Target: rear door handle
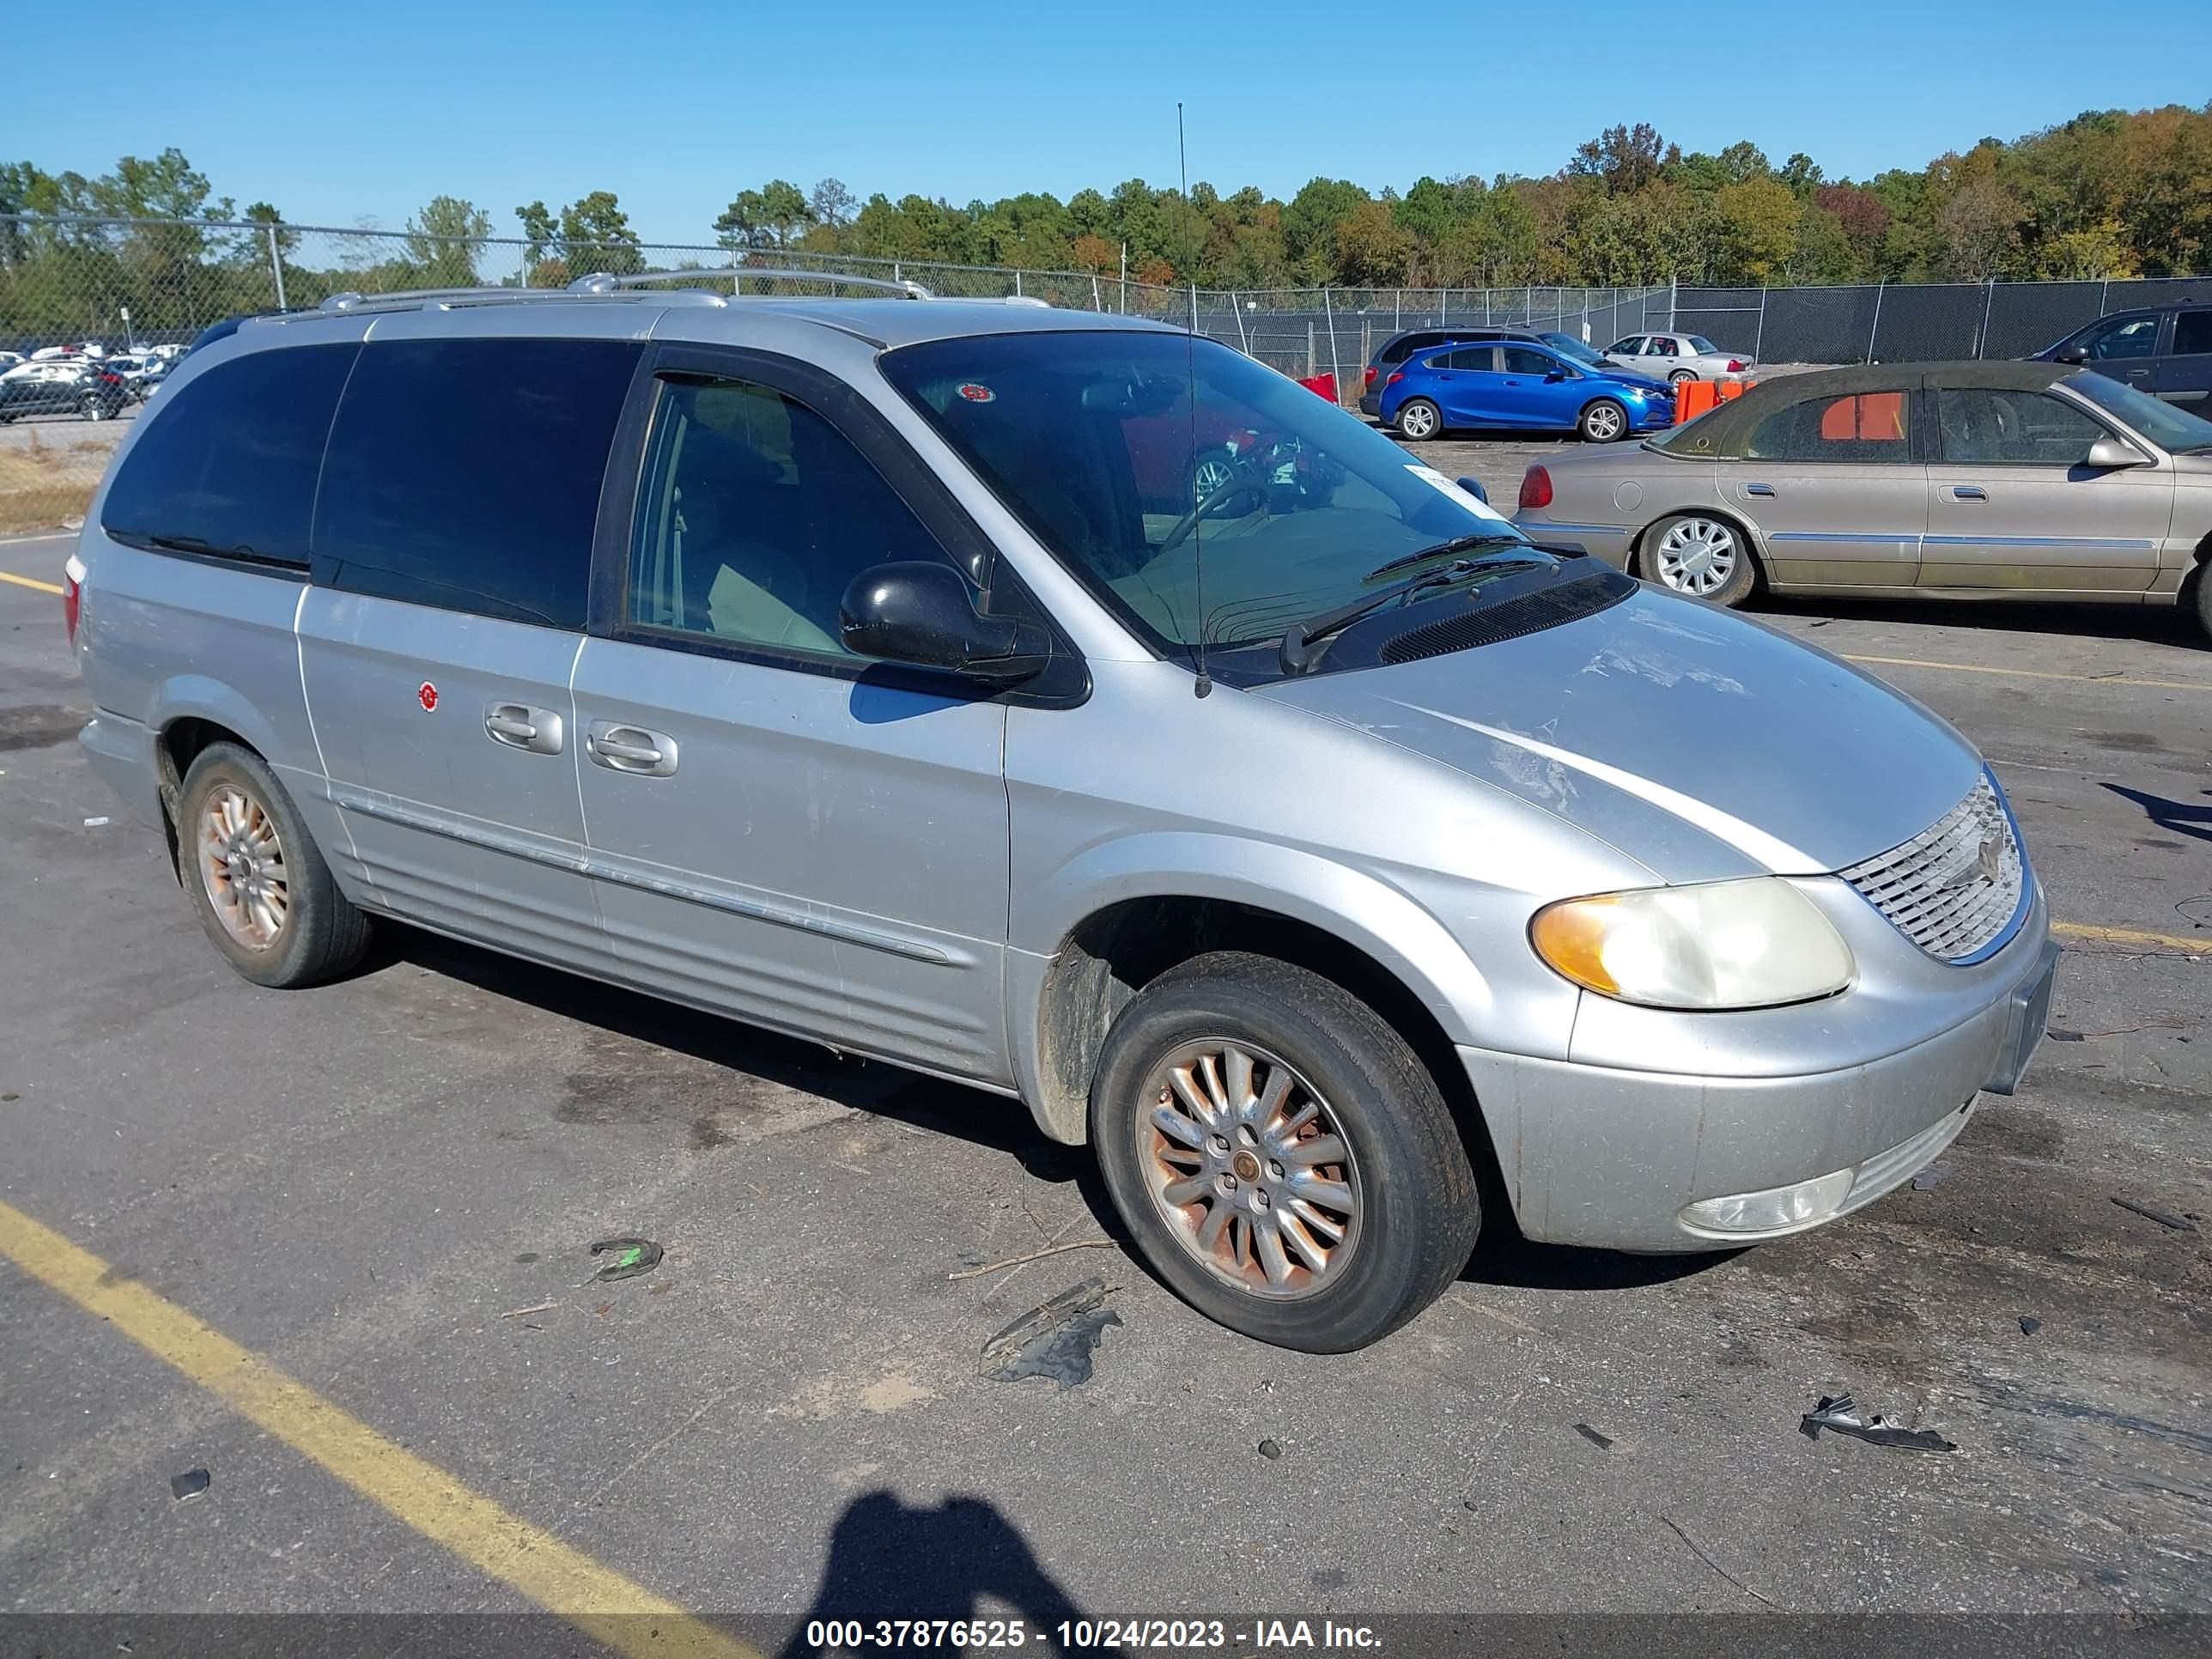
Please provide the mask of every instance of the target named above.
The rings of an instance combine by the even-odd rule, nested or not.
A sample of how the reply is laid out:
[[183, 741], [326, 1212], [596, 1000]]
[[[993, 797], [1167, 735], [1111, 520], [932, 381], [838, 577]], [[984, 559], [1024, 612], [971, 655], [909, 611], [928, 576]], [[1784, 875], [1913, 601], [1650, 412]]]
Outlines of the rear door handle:
[[586, 749], [594, 763], [614, 771], [644, 776], [665, 776], [674, 774], [678, 764], [678, 745], [672, 738], [644, 728], [617, 722], [594, 720], [588, 726]]
[[553, 711], [512, 702], [499, 702], [488, 707], [484, 723], [487, 734], [495, 741], [532, 753], [555, 755], [562, 750], [565, 725], [561, 715]]
[[1984, 501], [1988, 499], [1985, 489], [1981, 486], [1972, 484], [1961, 484], [1952, 487], [1949, 493], [1954, 500], [1963, 501]]
[[1751, 483], [1744, 485], [1744, 493], [1748, 496], [1773, 497], [1776, 493], [1772, 486], [1764, 483]]

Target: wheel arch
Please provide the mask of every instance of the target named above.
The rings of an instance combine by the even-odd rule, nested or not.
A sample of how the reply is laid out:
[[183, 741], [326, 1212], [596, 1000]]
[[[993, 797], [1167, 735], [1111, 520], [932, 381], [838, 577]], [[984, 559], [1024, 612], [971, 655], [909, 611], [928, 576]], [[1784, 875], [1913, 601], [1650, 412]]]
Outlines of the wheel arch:
[[1768, 555], [1755, 529], [1747, 517], [1728, 507], [1698, 504], [1671, 507], [1650, 518], [1632, 538], [1630, 573], [1643, 580], [1652, 580], [1646, 566], [1649, 539], [1658, 526], [1671, 518], [1692, 514], [1709, 517], [1727, 524], [1741, 537], [1752, 562], [1756, 587], [1761, 590], [1769, 585]]
[[178, 811], [183, 781], [197, 756], [214, 743], [227, 742], [249, 750], [266, 761], [270, 734], [265, 724], [234, 691], [209, 680], [186, 690], [186, 695], [173, 702], [155, 721], [155, 762], [161, 821], [173, 873], [182, 880]]

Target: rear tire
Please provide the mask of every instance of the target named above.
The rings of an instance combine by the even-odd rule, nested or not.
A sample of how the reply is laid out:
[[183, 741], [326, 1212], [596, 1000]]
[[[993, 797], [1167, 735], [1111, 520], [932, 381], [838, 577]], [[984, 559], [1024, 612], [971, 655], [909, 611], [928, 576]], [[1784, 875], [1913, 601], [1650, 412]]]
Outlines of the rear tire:
[[1577, 431], [1584, 441], [1598, 444], [1614, 442], [1627, 435], [1630, 423], [1626, 407], [1613, 399], [1601, 398], [1594, 400], [1583, 410], [1577, 422]]
[[1671, 373], [1668, 377], [1670, 384], [1678, 386], [1686, 382], [1696, 380], [1698, 377], [1694, 371], [1685, 369], [1679, 369]]
[[1350, 992], [1310, 971], [1261, 955], [1223, 951], [1193, 958], [1152, 981], [1119, 1015], [1107, 1037], [1091, 1088], [1091, 1130], [1107, 1188], [1148, 1262], [1193, 1307], [1230, 1328], [1270, 1344], [1311, 1352], [1343, 1352], [1370, 1345], [1413, 1317], [1452, 1284], [1480, 1234], [1480, 1212], [1472, 1167], [1437, 1083], [1400, 1035]]
[[1677, 514], [1662, 519], [1645, 534], [1638, 569], [1644, 578], [1680, 595], [1725, 608], [1735, 608], [1751, 595], [1756, 584], [1757, 567], [1743, 531], [1729, 520], [1705, 514]]
[[1433, 403], [1425, 398], [1408, 398], [1401, 406], [1396, 419], [1397, 428], [1401, 436], [1411, 441], [1425, 441], [1438, 436], [1443, 429], [1440, 410]]
[[358, 963], [369, 940], [369, 920], [342, 894], [285, 790], [260, 757], [238, 744], [216, 742], [196, 757], [179, 789], [176, 830], [181, 877], [204, 929], [217, 950], [240, 975], [257, 985], [294, 989], [337, 977]]
[[2201, 560], [2187, 579], [2181, 598], [2183, 603], [2192, 613], [2208, 643], [2212, 643], [2212, 562]]

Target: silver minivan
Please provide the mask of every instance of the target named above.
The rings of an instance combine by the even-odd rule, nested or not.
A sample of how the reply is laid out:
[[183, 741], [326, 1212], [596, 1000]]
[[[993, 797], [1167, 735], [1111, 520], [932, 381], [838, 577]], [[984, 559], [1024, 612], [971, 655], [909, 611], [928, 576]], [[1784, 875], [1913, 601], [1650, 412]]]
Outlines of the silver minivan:
[[1228, 347], [1146, 322], [991, 301], [726, 296], [600, 276], [565, 295], [502, 290], [332, 300], [314, 313], [252, 319], [190, 355], [120, 447], [69, 570], [74, 647], [97, 711], [82, 741], [99, 772], [167, 836], [179, 879], [216, 950], [258, 985], [303, 987], [346, 972], [384, 916], [1018, 1099], [1052, 1139], [1092, 1145], [1129, 1233], [1163, 1279], [1212, 1317], [1266, 1341], [1328, 1352], [1373, 1342], [1433, 1300], [1466, 1265], [1485, 1214], [1533, 1239], [1643, 1252], [1709, 1250], [1797, 1232], [1868, 1205], [1943, 1151], [1988, 1092], [2010, 1092], [2043, 1030], [2055, 962], [2044, 901], [2002, 792], [1969, 744], [1926, 710], [1833, 658], [1528, 537], [1376, 431]]

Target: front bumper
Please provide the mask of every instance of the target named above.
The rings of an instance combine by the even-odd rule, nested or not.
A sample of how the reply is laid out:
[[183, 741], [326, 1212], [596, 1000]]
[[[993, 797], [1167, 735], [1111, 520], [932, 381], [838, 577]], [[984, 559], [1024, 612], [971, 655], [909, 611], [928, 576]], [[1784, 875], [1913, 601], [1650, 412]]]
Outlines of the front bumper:
[[[2059, 947], [2042, 938], [2039, 915], [2033, 949], [2022, 950], [1999, 994], [1963, 1023], [1905, 1049], [1858, 1066], [1801, 1077], [1746, 1078], [1636, 1071], [1459, 1048], [1492, 1137], [1522, 1231], [1534, 1240], [1644, 1252], [1708, 1250], [1805, 1231], [1869, 1203], [1926, 1167], [1965, 1127], [1982, 1091], [2011, 1093], [2045, 1030]], [[1809, 1218], [1752, 1231], [1722, 1232], [1683, 1218], [1685, 1206], [1807, 1183], [1846, 1172], [1850, 1178]]]

